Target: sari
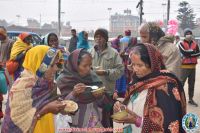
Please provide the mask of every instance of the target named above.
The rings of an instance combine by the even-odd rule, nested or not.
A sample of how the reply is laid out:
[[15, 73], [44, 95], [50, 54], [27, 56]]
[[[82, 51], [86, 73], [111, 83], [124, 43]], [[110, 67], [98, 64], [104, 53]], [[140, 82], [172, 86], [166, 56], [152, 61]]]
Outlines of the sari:
[[24, 70], [21, 74], [19, 78], [15, 81], [11, 89], [8, 96], [8, 101], [6, 107], [5, 115], [3, 123], [1, 130], [2, 133], [20, 133], [29, 132], [42, 133], [46, 132], [50, 133], [54, 133], [54, 129], [53, 114], [49, 113], [44, 115], [39, 121], [36, 116], [45, 105], [57, 98], [56, 93], [57, 89], [55, 84], [53, 81], [49, 81], [43, 77], [43, 75], [58, 54], [57, 50], [44, 45], [40, 45], [33, 48], [28, 51], [25, 57], [24, 63], [23, 64]]
[[23, 71], [23, 67], [22, 66], [26, 52], [26, 50], [30, 47], [32, 47], [32, 44], [29, 45], [23, 41], [26, 37], [30, 36], [30, 34], [25, 32], [23, 33], [21, 33], [17, 39], [17, 40], [13, 45], [12, 50], [11, 48], [10, 58], [8, 62], [6, 63], [8, 63], [7, 67], [9, 71], [10, 75], [11, 74], [13, 78], [13, 80], [15, 80], [19, 77], [21, 72]]
[[[57, 80], [57, 84], [63, 98], [72, 100], [78, 103], [79, 109], [72, 118], [72, 126], [81, 128], [84, 127], [102, 127], [102, 122], [101, 124], [102, 118], [101, 108], [106, 108], [108, 111], [112, 109], [113, 104], [111, 101], [113, 100], [107, 95], [109, 94], [105, 94], [102, 98], [97, 99], [93, 96], [91, 92], [91, 88], [86, 88], [85, 92], [76, 97], [73, 96], [72, 93], [74, 86], [79, 83], [83, 83], [87, 85], [94, 85], [101, 86], [103, 85], [96, 74], [92, 71], [87, 75], [83, 77], [79, 75], [78, 70], [78, 58], [83, 49], [77, 49], [70, 54], [67, 62], [64, 66], [64, 72], [63, 70]], [[106, 119], [110, 119], [108, 118], [103, 118]]]
[[131, 125], [133, 132], [137, 132], [146, 133], [153, 132], [164, 133], [168, 132], [175, 133], [183, 133], [184, 131], [182, 127], [182, 118], [186, 113], [186, 101], [184, 91], [182, 86], [180, 82], [177, 77], [166, 70], [161, 70], [162, 65], [163, 67], [162, 56], [153, 45], [148, 44], [144, 44], [147, 49], [150, 58], [151, 66], [152, 73], [141, 78], [136, 77], [132, 83], [130, 83], [125, 97], [124, 104], [126, 104], [128, 108], [134, 112], [138, 115], [143, 118], [143, 122], [141, 127], [137, 127], [133, 124], [126, 124], [126, 128]]

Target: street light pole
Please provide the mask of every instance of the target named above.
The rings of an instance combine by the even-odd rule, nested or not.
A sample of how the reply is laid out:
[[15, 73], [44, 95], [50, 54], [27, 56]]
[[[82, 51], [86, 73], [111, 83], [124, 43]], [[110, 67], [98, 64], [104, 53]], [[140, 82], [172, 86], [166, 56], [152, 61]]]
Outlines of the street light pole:
[[16, 16], [18, 19], [18, 25], [20, 25], [19, 21], [21, 16], [20, 15], [16, 15]]
[[107, 9], [109, 12], [109, 20], [108, 18], [109, 22], [109, 30], [112, 31], [111, 24], [111, 16], [110, 16], [112, 8], [107, 8]]
[[170, 0], [168, 0], [167, 7], [167, 23], [168, 23], [170, 15]]
[[140, 24], [142, 24], [142, 19], [143, 21], [142, 15], [144, 15], [143, 10], [143, 0], [140, 0], [137, 5], [136, 8], [140, 7]]
[[58, 0], [58, 35], [60, 38], [61, 32], [61, 0]]
[[165, 26], [165, 7], [167, 4], [166, 3], [162, 3], [163, 9], [163, 22]]
[[142, 19], [143, 11], [143, 0], [140, 0], [140, 24], [142, 24], [142, 23], [143, 17]]
[[[63, 21], [63, 24], [65, 20], [64, 19], [65, 12], [63, 10], [61, 13], [61, 20], [60, 20], [62, 24]], [[61, 28], [62, 30], [62, 26], [61, 24]]]
[[108, 8], [109, 14], [109, 18], [110, 16], [110, 15], [112, 8]]

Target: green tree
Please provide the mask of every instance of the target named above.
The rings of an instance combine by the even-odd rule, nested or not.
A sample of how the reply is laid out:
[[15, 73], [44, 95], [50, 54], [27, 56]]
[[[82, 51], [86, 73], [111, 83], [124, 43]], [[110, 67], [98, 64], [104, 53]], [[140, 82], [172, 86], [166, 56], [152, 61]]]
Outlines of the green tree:
[[189, 28], [194, 29], [196, 27], [195, 18], [196, 14], [194, 14], [193, 10], [188, 2], [184, 1], [182, 2], [180, 2], [179, 5], [180, 9], [179, 7], [178, 12], [177, 18], [180, 22], [180, 25], [181, 29]]

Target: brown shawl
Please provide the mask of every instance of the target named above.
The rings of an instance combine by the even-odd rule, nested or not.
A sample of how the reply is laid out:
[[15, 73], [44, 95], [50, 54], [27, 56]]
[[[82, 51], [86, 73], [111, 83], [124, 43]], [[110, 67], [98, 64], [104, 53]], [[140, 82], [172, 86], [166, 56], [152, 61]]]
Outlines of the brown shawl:
[[[57, 81], [58, 88], [60, 89], [61, 93], [61, 95], [65, 97], [66, 96], [71, 92], [72, 92], [74, 86], [79, 83], [83, 83], [87, 85], [94, 85], [101, 86], [102, 84], [102, 83], [94, 72], [91, 71], [91, 73], [84, 77], [81, 77], [78, 72], [78, 58], [80, 54], [83, 50], [84, 49], [78, 49], [74, 51], [69, 55], [68, 61], [65, 63], [64, 68], [64, 69], [58, 78]], [[83, 94], [79, 96], [79, 102], [89, 103], [93, 101], [94, 101], [94, 97], [92, 96], [90, 88], [88, 88]]]

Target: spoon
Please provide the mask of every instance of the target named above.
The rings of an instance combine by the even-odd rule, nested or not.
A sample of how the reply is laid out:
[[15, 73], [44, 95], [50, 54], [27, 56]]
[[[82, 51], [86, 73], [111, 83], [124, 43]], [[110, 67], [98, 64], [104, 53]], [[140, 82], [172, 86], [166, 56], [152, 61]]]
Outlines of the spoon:
[[85, 86], [91, 88], [94, 90], [98, 89], [100, 87], [96, 86]]

